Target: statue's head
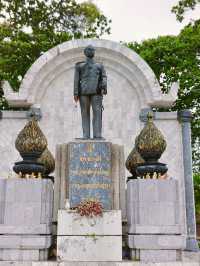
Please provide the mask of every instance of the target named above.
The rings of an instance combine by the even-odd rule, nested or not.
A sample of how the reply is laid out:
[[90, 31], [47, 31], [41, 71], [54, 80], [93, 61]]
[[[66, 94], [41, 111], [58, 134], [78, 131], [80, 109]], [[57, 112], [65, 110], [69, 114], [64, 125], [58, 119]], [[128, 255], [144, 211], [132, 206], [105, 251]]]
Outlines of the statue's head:
[[95, 54], [95, 49], [92, 45], [88, 45], [84, 50], [84, 53], [86, 57], [93, 58]]

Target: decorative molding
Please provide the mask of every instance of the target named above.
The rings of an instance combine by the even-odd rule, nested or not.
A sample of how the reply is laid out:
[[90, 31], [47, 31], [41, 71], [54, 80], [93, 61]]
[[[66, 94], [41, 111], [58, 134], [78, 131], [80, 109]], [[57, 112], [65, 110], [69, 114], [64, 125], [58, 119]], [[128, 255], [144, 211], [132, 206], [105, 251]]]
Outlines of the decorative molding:
[[2, 113], [2, 119], [27, 119], [27, 111], [15, 111], [9, 110], [7, 111], [1, 111]]
[[141, 122], [145, 122], [145, 124], [148, 120], [147, 116], [149, 112], [150, 113], [153, 115], [153, 120], [155, 117], [155, 112], [153, 112], [151, 108], [142, 108], [140, 113], [139, 118]]
[[42, 113], [40, 107], [33, 107], [35, 106], [31, 107], [29, 111], [27, 111], [27, 119], [31, 120], [34, 116], [37, 121], [38, 121], [42, 119]]
[[141, 122], [147, 122], [147, 115], [150, 111], [151, 112], [153, 116], [153, 120], [177, 120], [178, 113], [176, 111], [170, 112], [153, 112], [151, 108], [142, 108], [139, 117]]
[[192, 120], [193, 116], [191, 111], [186, 109], [187, 110], [182, 110], [178, 112], [178, 118], [180, 122], [189, 122], [189, 124]]

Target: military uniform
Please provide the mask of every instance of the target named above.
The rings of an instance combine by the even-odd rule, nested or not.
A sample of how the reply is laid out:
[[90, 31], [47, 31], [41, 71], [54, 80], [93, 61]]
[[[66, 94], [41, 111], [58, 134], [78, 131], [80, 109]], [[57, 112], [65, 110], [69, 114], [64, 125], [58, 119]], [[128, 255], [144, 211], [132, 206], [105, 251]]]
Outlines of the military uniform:
[[74, 96], [78, 96], [79, 98], [81, 110], [82, 120], [83, 133], [83, 137], [87, 139], [90, 138], [90, 108], [92, 105], [93, 115], [93, 138], [101, 138], [102, 128], [102, 106], [103, 94], [107, 94], [107, 79], [105, 71], [103, 65], [95, 62], [91, 59], [87, 59], [87, 61], [77, 63], [75, 67], [74, 88]]

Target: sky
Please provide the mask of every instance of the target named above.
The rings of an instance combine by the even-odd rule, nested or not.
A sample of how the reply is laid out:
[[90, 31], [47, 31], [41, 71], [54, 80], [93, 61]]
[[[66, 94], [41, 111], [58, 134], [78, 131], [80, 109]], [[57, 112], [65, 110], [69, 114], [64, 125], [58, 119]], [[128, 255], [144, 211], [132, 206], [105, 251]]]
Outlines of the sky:
[[[112, 32], [110, 36], [106, 35], [102, 38], [109, 39], [115, 41], [123, 41], [127, 42], [134, 41], [141, 41], [145, 39], [152, 38], [163, 35], [177, 35], [180, 31], [191, 19], [200, 18], [200, 5], [195, 11], [187, 12], [185, 20], [181, 23], [176, 21], [175, 15], [171, 13], [172, 6], [176, 4], [178, 0], [92, 0], [101, 10], [107, 17], [112, 19], [111, 30]], [[78, 0], [78, 2], [83, 2], [83, 0]]]

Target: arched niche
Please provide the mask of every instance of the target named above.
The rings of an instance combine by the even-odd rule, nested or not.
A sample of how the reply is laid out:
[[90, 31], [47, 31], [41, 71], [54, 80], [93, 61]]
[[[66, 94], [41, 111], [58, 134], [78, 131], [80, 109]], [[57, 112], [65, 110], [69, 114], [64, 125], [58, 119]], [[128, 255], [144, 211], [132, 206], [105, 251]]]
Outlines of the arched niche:
[[41, 122], [41, 126], [47, 136], [49, 142], [49, 146], [54, 149], [56, 144], [70, 141], [75, 137], [81, 137], [81, 122], [79, 108], [76, 108], [73, 99], [73, 84], [74, 66], [76, 62], [84, 60], [83, 50], [87, 45], [92, 44], [96, 49], [96, 53], [95, 60], [103, 63], [107, 72], [108, 80], [108, 95], [104, 97], [103, 134], [106, 139], [116, 143], [124, 145], [127, 153], [133, 145], [134, 138], [142, 126], [139, 120], [139, 114], [142, 108], [161, 106], [169, 106], [173, 103], [175, 99], [173, 94], [163, 95], [158, 82], [152, 70], [144, 60], [137, 54], [133, 51], [118, 43], [106, 40], [84, 39], [86, 40], [75, 40], [63, 43], [46, 52], [30, 67], [23, 80], [20, 88], [19, 93], [13, 93], [9, 89], [5, 90], [5, 95], [11, 106], [30, 106], [36, 104], [40, 106], [43, 116]]

